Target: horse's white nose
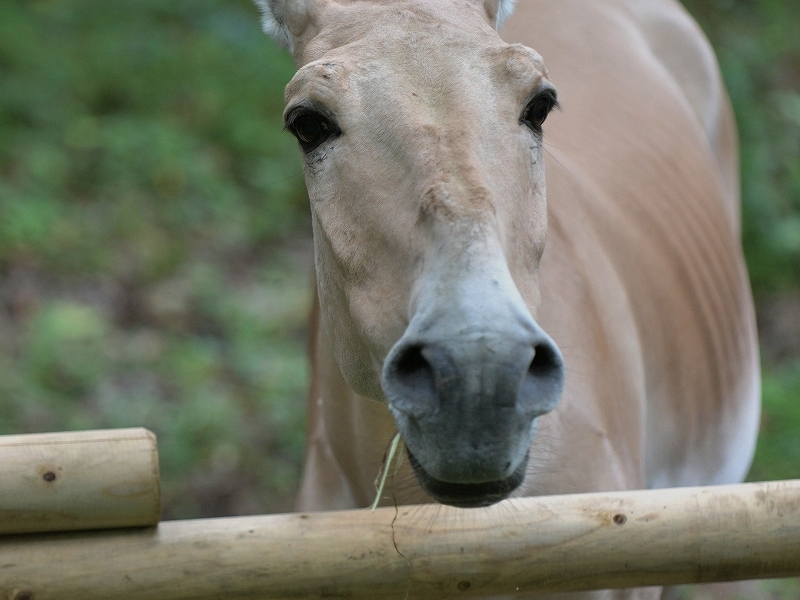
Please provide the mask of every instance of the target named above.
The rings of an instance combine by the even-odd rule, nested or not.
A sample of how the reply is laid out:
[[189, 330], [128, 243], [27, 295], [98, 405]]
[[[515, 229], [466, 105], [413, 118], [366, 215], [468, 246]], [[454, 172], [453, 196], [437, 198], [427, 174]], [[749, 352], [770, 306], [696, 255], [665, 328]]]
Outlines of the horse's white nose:
[[427, 492], [441, 502], [463, 506], [481, 506], [504, 499], [522, 482], [537, 417], [553, 409], [561, 394], [564, 378], [563, 359], [556, 345], [527, 313], [497, 305], [478, 323], [468, 324], [451, 314], [439, 319], [415, 319], [387, 357], [383, 371], [383, 387], [421, 484]]

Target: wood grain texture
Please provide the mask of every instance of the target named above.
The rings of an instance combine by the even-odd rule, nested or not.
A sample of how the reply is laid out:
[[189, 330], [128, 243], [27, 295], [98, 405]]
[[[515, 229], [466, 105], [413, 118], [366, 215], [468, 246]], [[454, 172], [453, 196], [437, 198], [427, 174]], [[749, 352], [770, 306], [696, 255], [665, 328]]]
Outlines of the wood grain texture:
[[716, 581], [800, 575], [800, 484], [799, 480], [727, 486], [542, 497], [512, 500], [488, 509], [460, 510], [436, 505], [349, 511], [165, 522], [144, 530], [0, 537], [0, 598], [32, 597], [37, 599], [127, 600], [319, 598], [327, 597], [420, 599]]
[[156, 435], [143, 428], [124, 429], [0, 436], [0, 534], [8, 534], [144, 526], [153, 526], [160, 519], [160, 487]]

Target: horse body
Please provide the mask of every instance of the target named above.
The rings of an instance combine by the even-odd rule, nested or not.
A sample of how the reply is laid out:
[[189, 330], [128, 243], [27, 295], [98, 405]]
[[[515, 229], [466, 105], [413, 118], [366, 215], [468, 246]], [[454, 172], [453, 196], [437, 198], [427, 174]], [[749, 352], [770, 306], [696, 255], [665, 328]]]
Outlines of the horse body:
[[[312, 376], [306, 466], [297, 508], [304, 511], [368, 506], [389, 440], [399, 428], [410, 452], [392, 491], [396, 503], [444, 502], [466, 506], [487, 505], [504, 497], [729, 482], [743, 478], [751, 460], [759, 418], [759, 374], [752, 302], [739, 242], [736, 134], [714, 56], [697, 26], [673, 0], [522, 1], [497, 38], [491, 27], [509, 6], [492, 0], [398, 0], [392, 3], [264, 0], [265, 22], [292, 48], [299, 72], [287, 88], [287, 121], [304, 149], [314, 228], [318, 295], [311, 323]], [[556, 96], [565, 109], [547, 120], [543, 151], [540, 124]], [[658, 590], [617, 592], [618, 597], [658, 597]]]
[[[610, 442], [627, 444], [617, 454], [630, 461], [624, 471], [637, 478], [625, 484], [655, 487], [731, 482], [744, 478], [752, 455], [759, 416], [759, 372], [752, 302], [738, 239], [738, 158], [734, 125], [713, 55], [699, 29], [676, 2], [644, 1], [594, 4], [567, 2], [552, 6], [521, 4], [534, 28], [512, 17], [504, 34], [510, 41], [527, 35], [547, 58], [566, 110], [553, 118], [545, 138], [555, 162], [547, 165], [550, 234], [540, 271], [543, 300], [538, 320], [560, 345], [572, 372], [559, 412], [584, 405], [597, 407], [598, 422], [606, 420]], [[576, 278], [575, 289], [559, 291], [566, 273]], [[575, 315], [593, 311], [588, 323], [577, 324]], [[683, 62], [676, 64], [675, 54], [683, 54]]]

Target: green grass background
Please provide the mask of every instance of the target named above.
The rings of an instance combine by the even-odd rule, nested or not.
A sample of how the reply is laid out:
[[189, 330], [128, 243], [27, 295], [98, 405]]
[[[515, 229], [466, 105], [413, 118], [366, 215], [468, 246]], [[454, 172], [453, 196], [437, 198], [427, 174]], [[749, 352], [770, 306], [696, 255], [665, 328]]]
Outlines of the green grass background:
[[[302, 454], [307, 371], [304, 349], [311, 265], [308, 214], [298, 151], [292, 138], [281, 130], [282, 90], [293, 72], [291, 60], [259, 32], [257, 10], [246, 0], [146, 0], [100, 3], [87, 0], [10, 0], [0, 3], [0, 433], [144, 425], [159, 434], [166, 519], [288, 510], [297, 485]], [[800, 3], [777, 0], [687, 0], [714, 44], [735, 104], [742, 142], [744, 241], [761, 320], [778, 324], [764, 334], [764, 421], [751, 479], [800, 477], [800, 340], [788, 334], [800, 321]]]

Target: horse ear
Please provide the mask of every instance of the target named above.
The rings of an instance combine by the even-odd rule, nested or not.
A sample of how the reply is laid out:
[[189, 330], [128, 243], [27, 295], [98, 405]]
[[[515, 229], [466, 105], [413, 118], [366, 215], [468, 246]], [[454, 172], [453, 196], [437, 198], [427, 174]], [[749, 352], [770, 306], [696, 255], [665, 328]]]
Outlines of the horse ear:
[[261, 12], [262, 16], [261, 20], [263, 29], [276, 43], [292, 52], [294, 48], [294, 42], [304, 31], [312, 19], [313, 0], [254, 0]]
[[510, 16], [513, 11], [516, 0], [485, 0], [484, 4], [490, 19], [494, 22], [496, 29], [499, 30], [505, 20]]

